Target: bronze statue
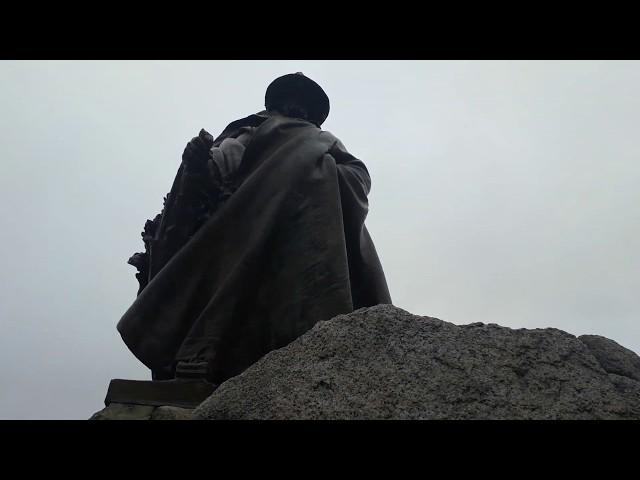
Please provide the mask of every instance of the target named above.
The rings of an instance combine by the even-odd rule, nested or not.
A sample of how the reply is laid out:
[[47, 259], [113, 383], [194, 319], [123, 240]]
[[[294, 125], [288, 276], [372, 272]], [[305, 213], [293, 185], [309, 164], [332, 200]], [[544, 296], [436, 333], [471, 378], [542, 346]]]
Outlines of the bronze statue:
[[330, 133], [319, 128], [329, 114], [329, 99], [320, 86], [299, 72], [275, 79], [266, 90], [265, 110], [233, 122], [215, 139], [204, 130], [187, 144], [177, 175], [160, 214], [147, 222], [142, 234], [146, 252], [133, 255], [128, 262], [137, 267], [140, 286], [137, 298], [118, 324], [118, 329], [129, 349], [151, 370], [155, 380], [193, 377], [219, 383], [241, 372], [268, 352], [286, 345], [312, 327], [317, 322], [367, 306], [391, 302], [383, 270], [364, 222], [368, 209], [367, 195], [370, 189], [370, 177], [364, 164], [348, 152], [340, 141]]

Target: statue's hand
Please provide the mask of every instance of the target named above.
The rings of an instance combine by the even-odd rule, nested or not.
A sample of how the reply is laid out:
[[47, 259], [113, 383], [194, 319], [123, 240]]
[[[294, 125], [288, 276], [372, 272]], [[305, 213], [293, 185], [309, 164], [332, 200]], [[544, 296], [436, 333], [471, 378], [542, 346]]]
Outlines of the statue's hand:
[[199, 137], [194, 137], [186, 146], [184, 151], [182, 157], [183, 162], [190, 165], [200, 163], [204, 161], [208, 158], [208, 149], [205, 144], [203, 140]]
[[213, 136], [208, 132], [204, 129], [200, 129], [199, 136], [207, 146], [209, 149], [213, 146], [214, 140]]
[[213, 144], [213, 137], [202, 128], [198, 136], [191, 139], [186, 146], [182, 156], [183, 162], [190, 166], [204, 166], [209, 157], [209, 151]]

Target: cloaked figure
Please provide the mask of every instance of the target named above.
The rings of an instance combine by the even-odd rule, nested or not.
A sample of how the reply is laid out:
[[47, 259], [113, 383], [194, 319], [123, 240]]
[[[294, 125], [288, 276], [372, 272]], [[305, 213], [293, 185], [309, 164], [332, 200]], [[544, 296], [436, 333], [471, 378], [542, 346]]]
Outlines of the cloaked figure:
[[318, 84], [300, 73], [281, 76], [270, 84], [265, 95], [265, 110], [233, 122], [215, 139], [204, 130], [187, 144], [176, 178], [160, 215], [146, 223], [143, 238], [146, 252], [133, 255], [128, 262], [138, 268], [139, 295], [117, 325], [121, 336], [134, 355], [151, 369], [154, 380], [195, 377], [217, 384], [242, 372], [268, 352], [284, 346], [310, 329], [316, 323], [362, 307], [391, 302], [385, 277], [373, 243], [364, 224], [368, 209], [367, 197], [372, 183], [364, 163], [349, 153], [337, 138], [320, 127], [329, 114], [329, 98]]

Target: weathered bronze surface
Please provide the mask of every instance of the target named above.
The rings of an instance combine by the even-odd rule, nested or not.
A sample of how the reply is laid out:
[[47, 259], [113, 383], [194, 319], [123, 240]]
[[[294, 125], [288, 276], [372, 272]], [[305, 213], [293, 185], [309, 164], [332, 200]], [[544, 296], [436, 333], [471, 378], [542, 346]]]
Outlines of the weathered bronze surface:
[[169, 379], [181, 376], [205, 378], [217, 384], [243, 371], [265, 354], [294, 340], [317, 322], [362, 307], [391, 302], [385, 277], [372, 241], [365, 226], [371, 181], [364, 163], [352, 155], [334, 135], [319, 128], [329, 112], [329, 102], [319, 86], [303, 75], [289, 75], [285, 80], [276, 79], [267, 91], [267, 110], [233, 122], [215, 139], [204, 130], [187, 145], [177, 174], [161, 214], [148, 221], [143, 232], [145, 252], [133, 255], [128, 262], [137, 267], [140, 286], [138, 297], [119, 322], [118, 329], [130, 350], [152, 370], [154, 379]]

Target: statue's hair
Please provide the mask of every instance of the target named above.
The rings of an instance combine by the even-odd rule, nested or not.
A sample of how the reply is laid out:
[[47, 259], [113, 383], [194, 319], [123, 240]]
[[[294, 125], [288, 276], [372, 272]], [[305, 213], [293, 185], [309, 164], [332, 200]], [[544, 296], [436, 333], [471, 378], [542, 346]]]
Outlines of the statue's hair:
[[289, 100], [281, 102], [269, 106], [268, 111], [275, 111], [285, 116], [293, 118], [303, 119], [308, 121], [312, 121], [309, 112], [307, 108], [299, 102], [291, 99], [287, 99]]

